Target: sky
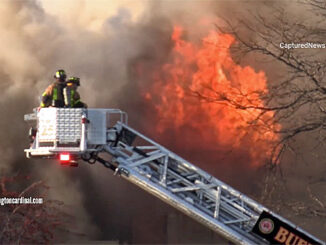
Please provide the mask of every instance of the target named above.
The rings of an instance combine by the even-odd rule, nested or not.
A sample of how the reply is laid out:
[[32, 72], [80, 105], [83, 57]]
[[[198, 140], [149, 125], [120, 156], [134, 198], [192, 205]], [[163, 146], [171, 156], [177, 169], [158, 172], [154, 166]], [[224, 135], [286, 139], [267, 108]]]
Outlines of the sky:
[[110, 16], [115, 15], [120, 8], [123, 8], [129, 10], [132, 16], [131, 19], [136, 20], [141, 16], [147, 5], [148, 0], [143, 1], [127, 0], [116, 1], [108, 0], [72, 0], [68, 1], [60, 0], [52, 1], [54, 0], [39, 0], [43, 7], [45, 11], [52, 15], [59, 16], [62, 23], [66, 22], [71, 23], [82, 26], [87, 29], [95, 31], [99, 31], [105, 20]]

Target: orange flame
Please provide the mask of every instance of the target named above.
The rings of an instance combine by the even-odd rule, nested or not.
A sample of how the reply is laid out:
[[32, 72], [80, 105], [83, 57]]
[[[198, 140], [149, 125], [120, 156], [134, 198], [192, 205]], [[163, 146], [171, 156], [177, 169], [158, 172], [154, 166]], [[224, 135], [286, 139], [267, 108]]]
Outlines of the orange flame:
[[[265, 74], [261, 71], [257, 73], [250, 66], [242, 67], [234, 62], [230, 53], [230, 47], [235, 41], [232, 35], [211, 31], [198, 45], [182, 39], [183, 31], [182, 27], [176, 26], [171, 37], [174, 43], [174, 47], [172, 51], [171, 61], [163, 66], [159, 71], [155, 71], [153, 75], [154, 82], [143, 95], [145, 99], [153, 103], [159, 115], [159, 119], [156, 130], [161, 133], [172, 128], [177, 129], [187, 126], [194, 130], [200, 132], [201, 142], [205, 142], [205, 146], [214, 150], [218, 146], [228, 146], [234, 148], [245, 148], [251, 157], [253, 166], [258, 166], [264, 163], [271, 153], [272, 143], [279, 139], [272, 131], [280, 126], [276, 124], [272, 124], [272, 129], [267, 127], [262, 121], [273, 121], [274, 112], [270, 111], [260, 116], [259, 120], [255, 120], [262, 111], [258, 109], [244, 109], [230, 104], [254, 107], [265, 107], [261, 95], [268, 93]], [[247, 122], [256, 122], [249, 126]], [[204, 97], [207, 99], [199, 99]]]

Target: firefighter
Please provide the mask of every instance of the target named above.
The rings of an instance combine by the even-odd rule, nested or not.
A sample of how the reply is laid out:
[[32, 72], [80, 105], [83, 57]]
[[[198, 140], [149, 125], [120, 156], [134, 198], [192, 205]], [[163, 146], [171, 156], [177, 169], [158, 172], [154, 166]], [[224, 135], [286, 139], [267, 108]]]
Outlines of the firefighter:
[[61, 70], [57, 70], [54, 76], [55, 80], [52, 84], [48, 86], [44, 93], [42, 94], [40, 107], [64, 107], [65, 105], [64, 101], [63, 90], [66, 85], [66, 74], [64, 70], [60, 69]]
[[66, 107], [79, 108], [87, 108], [87, 106], [85, 103], [81, 102], [79, 93], [77, 91], [78, 86], [80, 86], [80, 79], [77, 77], [70, 77], [67, 82], [63, 92], [64, 96], [64, 100], [65, 104]]

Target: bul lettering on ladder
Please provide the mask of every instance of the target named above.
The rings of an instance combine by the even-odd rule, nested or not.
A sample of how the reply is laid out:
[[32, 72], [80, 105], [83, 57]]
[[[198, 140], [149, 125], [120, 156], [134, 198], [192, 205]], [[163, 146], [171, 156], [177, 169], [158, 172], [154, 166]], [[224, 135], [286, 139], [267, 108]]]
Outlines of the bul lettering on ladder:
[[288, 230], [281, 226], [278, 231], [274, 238], [275, 240], [281, 244], [290, 245], [311, 245], [310, 243], [291, 232], [288, 231]]

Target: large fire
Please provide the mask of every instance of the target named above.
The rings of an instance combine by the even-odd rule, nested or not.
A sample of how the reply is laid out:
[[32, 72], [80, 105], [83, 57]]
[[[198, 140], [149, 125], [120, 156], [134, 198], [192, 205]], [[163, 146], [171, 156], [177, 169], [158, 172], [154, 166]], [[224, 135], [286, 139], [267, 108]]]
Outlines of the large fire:
[[[198, 44], [182, 39], [184, 33], [183, 28], [176, 26], [171, 37], [174, 44], [171, 60], [155, 71], [151, 71], [153, 82], [150, 88], [143, 88], [143, 95], [145, 99], [153, 104], [159, 117], [156, 130], [162, 134], [171, 129], [177, 132], [182, 128], [187, 128], [195, 131], [201, 142], [211, 150], [223, 147], [238, 149], [244, 149], [250, 156], [252, 166], [261, 166], [269, 156], [274, 142], [279, 138], [272, 131], [280, 126], [275, 124], [268, 128], [264, 122], [273, 120], [274, 113], [270, 111], [261, 115], [262, 110], [256, 108], [265, 106], [261, 95], [268, 93], [265, 74], [261, 71], [257, 73], [249, 66], [243, 67], [235, 63], [230, 54], [230, 47], [235, 40], [233, 36], [212, 31]], [[247, 105], [251, 108], [244, 109]], [[187, 138], [184, 134], [181, 138]], [[198, 142], [198, 138], [193, 140]]]

